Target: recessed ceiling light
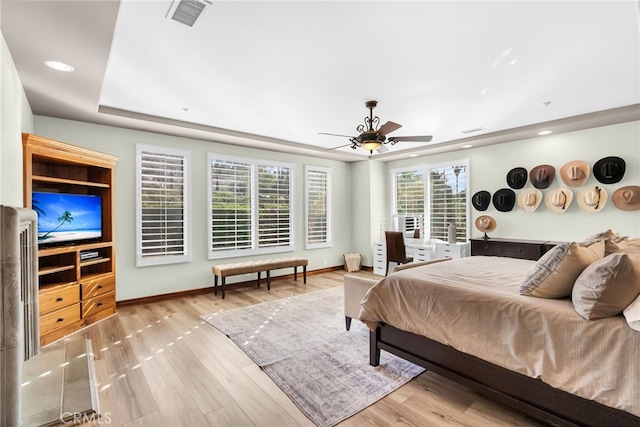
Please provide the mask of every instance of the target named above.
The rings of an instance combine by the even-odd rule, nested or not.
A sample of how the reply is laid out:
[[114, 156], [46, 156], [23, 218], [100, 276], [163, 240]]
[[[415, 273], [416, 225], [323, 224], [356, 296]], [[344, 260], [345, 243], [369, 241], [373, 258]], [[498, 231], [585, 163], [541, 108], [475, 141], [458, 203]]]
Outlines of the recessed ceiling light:
[[465, 144], [467, 145], [462, 145], [462, 148], [470, 148], [474, 146], [470, 144]]
[[409, 157], [416, 157], [419, 155], [415, 154], [410, 154]]
[[552, 131], [548, 130], [544, 130], [546, 131], [542, 131], [538, 132], [538, 135], [543, 136], [543, 135], [547, 135], [552, 133]]
[[65, 72], [72, 72], [74, 71], [74, 67], [68, 64], [59, 61], [49, 60], [45, 60], [44, 63], [49, 67], [55, 70]]

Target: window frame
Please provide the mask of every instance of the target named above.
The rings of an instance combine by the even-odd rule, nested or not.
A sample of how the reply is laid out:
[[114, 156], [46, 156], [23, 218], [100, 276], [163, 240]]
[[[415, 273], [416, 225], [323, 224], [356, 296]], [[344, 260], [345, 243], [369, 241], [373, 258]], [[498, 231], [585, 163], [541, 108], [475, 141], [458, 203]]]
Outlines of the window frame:
[[[136, 205], [136, 267], [141, 267], [168, 264], [184, 263], [192, 261], [192, 252], [191, 248], [192, 236], [191, 201], [191, 152], [187, 150], [178, 149], [170, 147], [153, 145], [138, 143], [136, 146]], [[182, 200], [183, 218], [183, 253], [180, 255], [163, 254], [153, 255], [144, 255], [142, 246], [143, 242], [142, 197], [143, 193], [142, 170], [142, 158], [145, 153], [154, 154], [160, 154], [168, 156], [177, 156], [182, 157], [183, 165], [183, 196]]]
[[[305, 249], [309, 250], [322, 248], [333, 247], [332, 191], [332, 169], [329, 167], [325, 167], [309, 165], [305, 165], [305, 240]], [[310, 211], [309, 207], [311, 201], [310, 192], [310, 172], [318, 172], [326, 174], [325, 187], [325, 214], [326, 218], [325, 223], [325, 231], [326, 237], [324, 241], [315, 243], [309, 241], [311, 236], [310, 215]]]
[[[292, 252], [296, 250], [295, 229], [296, 219], [294, 214], [295, 198], [295, 167], [292, 163], [274, 161], [213, 153], [209, 152], [207, 157], [207, 247], [208, 259], [219, 259], [277, 253]], [[213, 199], [212, 176], [212, 161], [219, 161], [243, 163], [251, 166], [250, 204], [251, 208], [251, 239], [249, 248], [218, 250], [213, 250], [213, 213], [212, 209]], [[289, 174], [289, 245], [260, 247], [259, 242], [259, 197], [258, 197], [260, 185], [258, 174], [260, 166], [284, 168], [288, 168]]]
[[392, 220], [391, 225], [397, 227], [398, 218], [402, 215], [420, 217], [419, 213], [398, 213], [397, 190], [396, 186], [397, 174], [412, 171], [416, 172], [421, 171], [423, 175], [424, 189], [424, 203], [422, 216], [423, 222], [420, 226], [422, 230], [421, 238], [438, 238], [431, 235], [432, 225], [432, 219], [431, 206], [432, 202], [431, 185], [432, 187], [431, 171], [435, 169], [440, 169], [457, 166], [463, 166], [466, 170], [466, 186], [465, 209], [464, 213], [465, 217], [465, 225], [464, 229], [458, 228], [458, 236], [464, 230], [463, 240], [466, 241], [471, 237], [470, 232], [470, 203], [471, 197], [469, 193], [470, 185], [470, 163], [468, 158], [443, 162], [424, 164], [399, 168], [390, 169], [391, 187], [391, 206]]

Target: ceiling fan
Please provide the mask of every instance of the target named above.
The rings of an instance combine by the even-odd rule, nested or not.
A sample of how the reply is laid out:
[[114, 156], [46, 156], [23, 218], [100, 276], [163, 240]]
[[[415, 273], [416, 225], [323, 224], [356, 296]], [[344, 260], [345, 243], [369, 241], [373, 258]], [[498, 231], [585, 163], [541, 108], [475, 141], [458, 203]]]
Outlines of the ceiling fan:
[[342, 146], [331, 148], [331, 150], [349, 146], [354, 149], [361, 147], [368, 151], [372, 154], [374, 150], [378, 149], [384, 144], [389, 144], [394, 145], [398, 142], [430, 142], [433, 137], [429, 135], [419, 136], [406, 136], [390, 137], [387, 139], [388, 134], [402, 127], [401, 125], [388, 120], [384, 125], [379, 126], [380, 121], [379, 117], [373, 115], [373, 110], [377, 105], [377, 100], [366, 101], [365, 105], [369, 110], [369, 117], [364, 117], [364, 123], [357, 126], [356, 130], [361, 134], [354, 136], [326, 133], [321, 132], [320, 134], [350, 138], [350, 143]]

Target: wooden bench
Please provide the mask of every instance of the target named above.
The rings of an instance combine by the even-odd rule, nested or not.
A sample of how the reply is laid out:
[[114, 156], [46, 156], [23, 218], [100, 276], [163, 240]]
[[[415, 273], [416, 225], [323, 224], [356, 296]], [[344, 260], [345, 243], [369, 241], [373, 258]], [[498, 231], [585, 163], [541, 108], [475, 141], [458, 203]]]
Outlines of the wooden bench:
[[257, 273], [257, 285], [260, 286], [261, 272], [266, 271], [267, 285], [267, 289], [270, 290], [270, 270], [294, 267], [294, 280], [297, 280], [297, 266], [303, 266], [303, 280], [306, 285], [306, 276], [308, 261], [306, 258], [300, 258], [292, 257], [290, 258], [281, 258], [261, 260], [217, 265], [212, 267], [212, 272], [214, 276], [214, 295], [217, 295], [218, 279], [218, 275], [221, 278], [222, 298], [225, 299], [225, 281], [226, 277], [236, 275], [251, 273]]

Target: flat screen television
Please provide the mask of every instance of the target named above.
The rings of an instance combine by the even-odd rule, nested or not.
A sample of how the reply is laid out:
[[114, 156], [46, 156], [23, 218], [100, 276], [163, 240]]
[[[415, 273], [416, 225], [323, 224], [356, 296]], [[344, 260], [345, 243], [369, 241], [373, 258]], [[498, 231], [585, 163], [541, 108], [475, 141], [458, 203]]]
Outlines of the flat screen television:
[[32, 196], [32, 208], [38, 213], [38, 245], [43, 246], [50, 246], [79, 243], [95, 240], [99, 240], [102, 236], [102, 202], [101, 197], [93, 195], [63, 193], [43, 192], [33, 191]]

